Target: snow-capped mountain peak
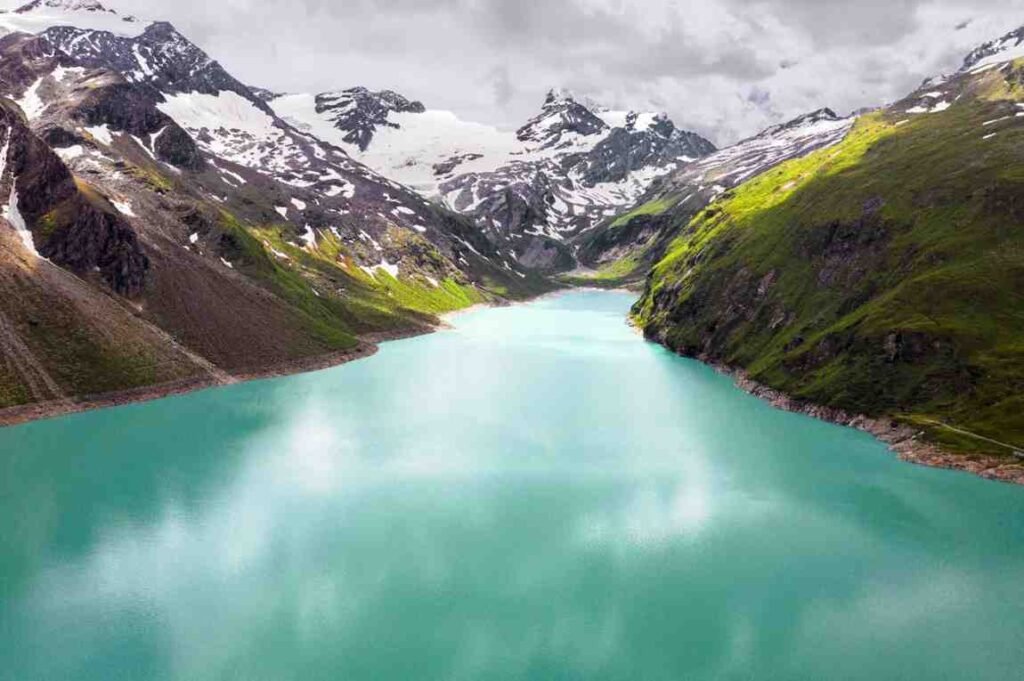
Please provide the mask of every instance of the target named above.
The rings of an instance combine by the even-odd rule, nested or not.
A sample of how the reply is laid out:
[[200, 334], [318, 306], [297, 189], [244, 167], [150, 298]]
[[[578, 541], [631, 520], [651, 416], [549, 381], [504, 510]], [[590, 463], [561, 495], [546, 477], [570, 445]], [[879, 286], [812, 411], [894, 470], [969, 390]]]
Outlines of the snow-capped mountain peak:
[[370, 144], [377, 129], [381, 127], [400, 127], [398, 123], [392, 122], [389, 117], [394, 113], [424, 113], [426, 109], [421, 102], [410, 100], [392, 90], [372, 91], [364, 87], [355, 87], [346, 90], [324, 93], [315, 96], [315, 112], [324, 116], [339, 130], [345, 131], [344, 142], [357, 146], [363, 152]]
[[986, 43], [980, 46], [967, 55], [961, 68], [961, 72], [980, 70], [998, 64], [1024, 57], [1024, 26], [997, 39]]
[[589, 227], [634, 201], [657, 177], [715, 150], [715, 146], [695, 133], [677, 129], [667, 115], [633, 111], [612, 111], [562, 88], [549, 90], [537, 115], [515, 132], [461, 120], [451, 112], [427, 109], [391, 91], [371, 92], [362, 87], [317, 95], [285, 95], [269, 100], [279, 117], [331, 143], [343, 147], [357, 159], [386, 176], [406, 184], [468, 216], [496, 240], [510, 239], [522, 263], [540, 267], [572, 266], [564, 248], [550, 245]]
[[124, 37], [135, 37], [141, 34], [147, 27], [149, 23], [140, 21], [132, 16], [121, 15], [113, 9], [109, 9], [97, 0], [35, 0], [12, 11], [0, 13], [0, 28], [6, 32], [38, 33], [49, 28], [63, 26], [105, 32]]
[[777, 136], [782, 133], [797, 133], [810, 131], [817, 128], [827, 128], [844, 119], [837, 115], [832, 109], [826, 107], [798, 116], [788, 121], [765, 129], [756, 136], [760, 138]]
[[87, 12], [101, 12], [113, 14], [117, 14], [117, 12], [106, 7], [96, 0], [35, 0], [24, 5], [15, 10], [16, 13], [25, 13], [43, 10], [56, 10], [74, 12], [78, 11]]
[[[39, 43], [70, 67], [100, 71], [123, 92], [131, 92], [115, 105], [105, 101], [103, 112], [88, 114], [111, 126], [97, 133], [101, 141], [115, 142], [114, 134], [139, 128], [137, 116], [147, 123], [172, 120], [183, 137], [191, 139], [194, 155], [203, 154], [192, 166], [213, 168], [224, 182], [224, 189], [237, 190], [252, 180], [240, 171], [256, 174], [307, 207], [324, 221], [329, 211], [333, 219], [361, 220], [363, 231], [378, 239], [391, 227], [435, 239], [447, 249], [450, 225], [468, 230], [468, 222], [441, 223], [439, 210], [401, 184], [354, 161], [334, 139], [319, 138], [307, 129], [296, 128], [274, 112], [265, 98], [234, 78], [216, 61], [167, 22], [126, 22], [142, 29], [132, 32], [108, 30], [110, 20], [124, 21], [92, 0], [39, 0], [18, 13], [0, 14], [0, 21], [34, 17], [35, 23], [14, 29], [40, 37]], [[423, 106], [388, 91], [377, 93], [358, 88], [345, 93], [329, 93], [312, 101], [320, 113], [380, 120], [388, 128], [387, 116], [395, 111], [423, 111]], [[50, 102], [36, 103], [39, 88], [56, 91], [47, 76], [23, 85], [18, 93], [29, 110], [41, 109]], [[465, 237], [481, 254], [493, 251], [479, 233]], [[298, 222], [300, 209], [277, 211], [283, 220]], [[146, 155], [153, 156], [156, 142], [146, 148], [142, 137]], [[164, 134], [146, 127], [145, 134]]]
[[695, 197], [703, 191], [705, 201], [792, 158], [802, 157], [813, 150], [834, 145], [844, 139], [856, 121], [856, 116], [842, 118], [829, 108], [821, 108], [768, 128], [756, 135], [685, 166], [668, 183], [678, 188], [692, 187], [691, 195]]
[[561, 148], [580, 143], [579, 138], [595, 135], [607, 130], [609, 126], [589, 108], [578, 101], [569, 90], [552, 89], [547, 94], [540, 114], [533, 118], [517, 131], [516, 136], [520, 141], [534, 144], [542, 148]]
[[43, 9], [52, 9], [66, 11], [104, 12], [116, 14], [116, 12], [108, 9], [96, 0], [34, 0], [34, 1], [22, 6], [14, 11], [17, 13], [26, 13]]

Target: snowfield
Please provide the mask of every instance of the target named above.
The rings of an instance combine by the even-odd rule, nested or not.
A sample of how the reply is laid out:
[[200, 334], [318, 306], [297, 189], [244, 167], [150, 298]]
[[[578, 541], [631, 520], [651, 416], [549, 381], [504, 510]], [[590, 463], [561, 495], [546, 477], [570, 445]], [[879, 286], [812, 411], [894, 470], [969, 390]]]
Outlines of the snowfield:
[[45, 0], [31, 12], [17, 13], [12, 10], [0, 12], [0, 32], [6, 34], [16, 32], [35, 34], [56, 26], [71, 26], [88, 30], [107, 31], [119, 36], [134, 38], [142, 34], [150, 24], [127, 16], [122, 16], [115, 11], [106, 9], [97, 0]]

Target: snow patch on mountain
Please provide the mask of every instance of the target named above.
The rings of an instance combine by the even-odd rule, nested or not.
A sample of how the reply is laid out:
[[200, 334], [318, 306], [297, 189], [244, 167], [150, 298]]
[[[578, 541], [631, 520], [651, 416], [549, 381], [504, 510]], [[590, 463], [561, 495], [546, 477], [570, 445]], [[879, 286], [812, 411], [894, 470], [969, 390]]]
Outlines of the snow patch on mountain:
[[684, 167], [673, 180], [682, 180], [701, 188], [715, 184], [730, 187], [735, 186], [788, 159], [801, 157], [813, 150], [833, 145], [844, 139], [856, 120], [854, 116], [840, 117], [831, 110], [826, 108], [801, 116], [786, 123], [770, 127], [757, 135], [708, 156]]
[[961, 68], [961, 72], [970, 72], [975, 73], [1005, 62], [1016, 60], [1024, 57], [1024, 26], [1014, 31], [1005, 35], [1000, 38], [986, 43], [980, 46], [967, 55]]
[[21, 32], [35, 34], [57, 26], [71, 26], [83, 29], [108, 32], [123, 37], [136, 37], [142, 34], [149, 24], [138, 20], [130, 16], [123, 16], [93, 0], [37, 0], [12, 11], [0, 12], [0, 30], [5, 33]]
[[376, 277], [377, 273], [383, 272], [395, 279], [398, 279], [399, 273], [399, 265], [388, 263], [387, 259], [383, 259], [381, 263], [371, 267], [361, 266], [361, 269], [371, 277]]
[[81, 145], [74, 145], [66, 148], [55, 148], [54, 151], [66, 164], [78, 158], [84, 154], [86, 149]]
[[304, 242], [307, 249], [315, 249], [317, 245], [317, 238], [315, 232], [310, 225], [306, 225], [304, 233], [300, 237]]
[[115, 200], [110, 201], [119, 212], [128, 217], [138, 217], [134, 210], [130, 201], [124, 200]]
[[[531, 235], [562, 242], [636, 200], [658, 178], [714, 150], [714, 146], [699, 136], [676, 128], [666, 115], [650, 112], [613, 111], [559, 90], [550, 91], [538, 115], [514, 132], [462, 120], [449, 111], [431, 110], [387, 90], [376, 94], [360, 87], [338, 93], [273, 95], [268, 100], [276, 115], [299, 129], [345, 150], [356, 160], [431, 199], [440, 200], [450, 208], [473, 218], [495, 241]], [[523, 253], [534, 248], [526, 241], [514, 244]]]
[[26, 118], [31, 121], [37, 118], [42, 114], [46, 106], [37, 92], [45, 79], [40, 77], [27, 89], [20, 99], [16, 102], [25, 114]]
[[514, 154], [524, 152], [524, 146], [513, 133], [485, 125], [462, 121], [451, 112], [438, 110], [425, 110], [421, 112], [390, 112], [386, 119], [388, 124], [376, 129], [372, 140], [365, 150], [349, 139], [349, 130], [337, 127], [336, 115], [317, 104], [317, 96], [308, 94], [278, 96], [270, 102], [277, 116], [325, 141], [343, 148], [356, 159], [391, 179], [407, 185], [428, 196], [436, 195], [439, 182], [438, 167], [448, 162], [466, 172], [489, 172], [508, 162]]
[[274, 134], [273, 119], [264, 112], [258, 109], [248, 100], [233, 92], [227, 91], [216, 95], [204, 94], [196, 92], [175, 94], [166, 97], [166, 101], [158, 104], [158, 108], [172, 118], [185, 129], [198, 132], [205, 129], [213, 131], [222, 130], [245, 132], [259, 138], [271, 138]]
[[112, 132], [108, 126], [104, 124], [104, 125], [84, 127], [84, 131], [90, 135], [97, 141], [109, 147], [113, 142]]
[[[36, 258], [42, 257], [35, 246], [32, 233], [29, 229], [25, 220], [19, 209], [19, 196], [17, 190], [17, 182], [18, 178], [14, 175], [11, 179], [11, 190], [7, 201], [0, 211], [0, 216], [8, 222], [15, 230], [26, 249]], [[0, 151], [0, 182], [4, 178], [8, 165], [11, 139], [14, 134], [9, 128], [4, 135], [5, 139], [3, 147]]]
[[215, 95], [192, 92], [165, 95], [165, 101], [157, 105], [160, 110], [169, 116], [192, 136], [202, 148], [218, 157], [268, 174], [296, 186], [312, 186], [313, 182], [296, 180], [293, 173], [297, 168], [309, 168], [308, 157], [295, 139], [277, 124], [274, 118], [255, 106], [251, 101], [232, 91], [224, 90]]

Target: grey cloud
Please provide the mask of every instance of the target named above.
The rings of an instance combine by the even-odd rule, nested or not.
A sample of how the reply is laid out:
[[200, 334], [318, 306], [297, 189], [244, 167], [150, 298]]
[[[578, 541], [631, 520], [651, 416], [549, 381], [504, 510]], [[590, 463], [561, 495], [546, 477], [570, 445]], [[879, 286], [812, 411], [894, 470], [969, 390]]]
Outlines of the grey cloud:
[[852, 44], [861, 45], [888, 44], [898, 40], [913, 29], [917, 21], [917, 10], [920, 5], [926, 4], [927, 0], [859, 0], [855, 2], [846, 2], [822, 0], [729, 0], [729, 3], [741, 11], [753, 7], [759, 7], [767, 10], [784, 23], [789, 24], [804, 32], [817, 44], [823, 47]]
[[536, 111], [548, 87], [565, 86], [617, 106], [664, 108], [680, 124], [714, 135], [716, 143], [727, 143], [772, 123], [824, 105], [847, 111], [897, 98], [929, 75], [955, 68], [969, 48], [1024, 23], [1024, 0], [866, 0], [430, 0], [222, 0], [177, 0], [108, 0], [110, 4], [140, 16], [169, 19], [242, 79], [280, 91], [326, 90], [358, 85], [395, 89], [433, 108], [451, 109], [464, 118], [515, 128]]
[[507, 107], [516, 96], [517, 91], [509, 70], [507, 66], [497, 67], [491, 72], [491, 84], [493, 91], [495, 104], [500, 107]]

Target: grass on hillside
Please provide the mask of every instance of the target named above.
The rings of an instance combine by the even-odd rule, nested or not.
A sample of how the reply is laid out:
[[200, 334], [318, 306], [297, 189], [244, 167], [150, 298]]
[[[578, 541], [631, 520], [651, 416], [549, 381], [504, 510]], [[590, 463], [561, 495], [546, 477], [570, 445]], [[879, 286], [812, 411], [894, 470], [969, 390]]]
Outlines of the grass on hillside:
[[319, 338], [335, 347], [347, 348], [354, 344], [358, 333], [415, 328], [433, 323], [435, 315], [463, 308], [486, 300], [486, 295], [474, 287], [447, 278], [435, 287], [421, 274], [402, 272], [399, 280], [380, 270], [369, 274], [356, 265], [343, 244], [329, 232], [319, 232], [316, 248], [300, 247], [288, 236], [289, 228], [278, 225], [247, 227], [229, 213], [223, 211], [221, 223], [227, 237], [224, 250], [236, 267], [266, 284], [277, 294], [301, 310], [308, 320], [310, 330]]
[[659, 215], [664, 213], [673, 207], [677, 201], [679, 197], [662, 197], [640, 205], [632, 210], [619, 216], [611, 223], [610, 227], [614, 228], [623, 226], [629, 223], [635, 217], [646, 215]]
[[[656, 267], [652, 285], [634, 310], [638, 321], [651, 332], [663, 333], [670, 346], [696, 353], [708, 350], [731, 364], [747, 367], [756, 379], [807, 400], [875, 415], [888, 414], [922, 427], [937, 440], [963, 450], [1006, 453], [1006, 448], [927, 424], [939, 421], [991, 439], [1024, 447], [1024, 125], [997, 84], [988, 83], [985, 98], [965, 98], [942, 113], [905, 117], [877, 113], [862, 118], [842, 144], [784, 164], [745, 184], [695, 217]], [[982, 125], [1009, 114], [1004, 122]]]

